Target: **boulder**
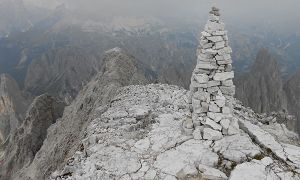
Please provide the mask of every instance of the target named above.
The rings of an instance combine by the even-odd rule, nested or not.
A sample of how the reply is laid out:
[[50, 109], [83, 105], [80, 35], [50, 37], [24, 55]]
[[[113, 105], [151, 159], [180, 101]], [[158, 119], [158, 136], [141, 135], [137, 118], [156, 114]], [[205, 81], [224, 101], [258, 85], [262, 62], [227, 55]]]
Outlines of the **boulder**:
[[224, 81], [229, 79], [233, 79], [234, 77], [234, 72], [232, 71], [230, 72], [226, 72], [216, 73], [213, 78], [215, 81]]
[[214, 130], [210, 128], [204, 128], [203, 131], [203, 139], [210, 140], [218, 140], [223, 138], [223, 136], [221, 132], [219, 131]]

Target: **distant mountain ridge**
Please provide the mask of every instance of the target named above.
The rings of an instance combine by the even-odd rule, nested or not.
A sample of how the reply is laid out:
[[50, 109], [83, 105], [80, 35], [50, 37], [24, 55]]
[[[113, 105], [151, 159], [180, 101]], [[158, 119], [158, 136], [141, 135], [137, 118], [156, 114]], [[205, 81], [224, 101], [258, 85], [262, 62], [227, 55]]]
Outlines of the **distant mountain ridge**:
[[283, 85], [282, 78], [279, 66], [277, 62], [268, 51], [267, 49], [261, 49], [258, 54], [256, 59], [249, 72], [245, 74], [241, 77], [236, 80], [236, 84], [237, 88], [236, 97], [243, 102], [245, 106], [249, 106], [255, 111], [259, 113], [270, 112], [274, 111], [287, 110], [285, 94], [283, 90]]
[[298, 118], [297, 125], [298, 132], [300, 132], [300, 71], [299, 71], [296, 73], [288, 79], [284, 85], [284, 89], [286, 93], [287, 99], [287, 104], [288, 110]]
[[29, 92], [35, 96], [40, 95], [44, 93], [48, 93], [54, 96], [59, 97], [63, 99], [68, 103], [75, 98], [77, 94], [81, 89], [100, 69], [102, 62], [101, 57], [98, 57], [87, 52], [81, 48], [71, 47], [65, 48], [52, 50], [42, 55], [39, 59], [35, 59], [29, 66], [25, 80], [25, 90]]
[[28, 105], [30, 101], [24, 97], [24, 95], [19, 88], [17, 83], [16, 82], [13, 78], [6, 74], [1, 74], [0, 77], [0, 145], [6, 141], [8, 140], [10, 134], [13, 133], [22, 122]]

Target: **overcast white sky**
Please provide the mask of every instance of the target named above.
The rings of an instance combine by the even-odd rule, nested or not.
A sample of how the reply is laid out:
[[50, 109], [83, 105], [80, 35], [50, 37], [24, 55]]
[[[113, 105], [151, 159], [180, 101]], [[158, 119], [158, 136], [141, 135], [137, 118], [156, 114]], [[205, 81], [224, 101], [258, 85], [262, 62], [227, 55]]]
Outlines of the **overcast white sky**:
[[220, 8], [224, 19], [229, 19], [233, 21], [242, 20], [248, 22], [263, 22], [278, 23], [282, 24], [287, 23], [291, 24], [294, 23], [299, 24], [300, 20], [300, 0], [23, 0], [26, 1], [34, 2], [35, 4], [53, 7], [58, 4], [65, 3], [69, 9], [70, 8], [82, 13], [88, 14], [95, 17], [110, 17], [123, 16], [146, 17], [154, 17], [158, 18], [163, 17], [177, 17], [194, 18], [201, 17], [207, 13], [212, 5], [215, 5]]

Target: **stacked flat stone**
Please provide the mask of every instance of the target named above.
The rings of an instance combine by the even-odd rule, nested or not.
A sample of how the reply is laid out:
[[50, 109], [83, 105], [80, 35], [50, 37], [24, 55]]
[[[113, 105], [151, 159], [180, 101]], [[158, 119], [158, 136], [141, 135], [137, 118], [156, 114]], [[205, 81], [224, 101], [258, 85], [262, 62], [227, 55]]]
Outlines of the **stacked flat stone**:
[[193, 72], [190, 86], [192, 102], [192, 118], [195, 129], [195, 133], [199, 135], [199, 131], [203, 139], [212, 140], [216, 140], [220, 139], [225, 135], [230, 135], [238, 133], [238, 127], [237, 120], [232, 117], [233, 104], [233, 97], [235, 93], [235, 87], [233, 83], [234, 74], [231, 63], [232, 63], [231, 55], [232, 51], [228, 44], [228, 40], [227, 31], [225, 31], [225, 24], [220, 21], [220, 16], [218, 8], [213, 7], [209, 15], [209, 19], [205, 27], [205, 30], [201, 33], [200, 44], [197, 53], [197, 64]]

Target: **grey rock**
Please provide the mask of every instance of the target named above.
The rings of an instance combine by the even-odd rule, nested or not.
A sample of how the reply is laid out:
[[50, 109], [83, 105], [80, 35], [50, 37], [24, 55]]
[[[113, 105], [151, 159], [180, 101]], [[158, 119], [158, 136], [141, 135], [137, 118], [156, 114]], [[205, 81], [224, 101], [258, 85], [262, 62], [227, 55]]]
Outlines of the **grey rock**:
[[34, 95], [40, 95], [44, 93], [59, 97], [69, 103], [75, 98], [78, 93], [83, 87], [86, 84], [91, 80], [91, 78], [98, 73], [103, 62], [101, 58], [90, 54], [81, 48], [69, 47], [50, 51], [50, 52], [44, 54], [39, 58], [35, 60], [29, 65], [27, 73], [25, 80], [25, 89], [29, 92]]
[[236, 87], [236, 98], [243, 102], [245, 106], [251, 107], [255, 112], [262, 113], [269, 113], [273, 111], [279, 111], [283, 109], [287, 109], [285, 95], [283, 90], [283, 86], [279, 66], [277, 62], [268, 51], [267, 49], [261, 49], [258, 54], [256, 59], [250, 72], [239, 78], [235, 81]]
[[223, 138], [223, 136], [221, 132], [219, 131], [214, 130], [210, 128], [204, 128], [203, 133], [203, 139], [210, 140], [218, 140]]
[[62, 116], [65, 105], [64, 103], [48, 95], [42, 95], [36, 98], [30, 106], [23, 121], [21, 126], [11, 135], [12, 137], [7, 146], [5, 151], [4, 160], [4, 164], [2, 165], [0, 173], [1, 173], [0, 177], [7, 179], [11, 178], [15, 174], [11, 174], [12, 172], [16, 172], [32, 162], [36, 154], [40, 149], [43, 144], [43, 142], [47, 135], [47, 130], [56, 120]]
[[26, 112], [28, 106], [30, 102], [30, 98], [26, 98], [26, 95], [22, 93], [16, 81], [10, 76], [6, 74], [1, 74], [0, 77], [0, 145], [4, 143], [9, 141], [9, 135], [14, 133], [17, 128], [22, 122]]
[[214, 77], [214, 80], [219, 81], [223, 81], [234, 78], [234, 72], [232, 71], [230, 72], [228, 72], [216, 73]]
[[44, 179], [49, 176], [51, 172], [61, 165], [66, 157], [74, 153], [81, 144], [80, 139], [84, 136], [84, 132], [87, 125], [92, 119], [92, 114], [102, 113], [97, 111], [97, 107], [108, 104], [113, 98], [120, 87], [132, 84], [143, 84], [148, 82], [143, 73], [139, 72], [136, 61], [133, 57], [129, 56], [122, 51], [111, 51], [105, 55], [103, 69], [80, 93], [71, 105], [66, 108], [61, 120], [52, 125], [48, 130], [48, 134], [42, 146], [29, 166], [23, 169], [18, 173], [15, 174], [16, 179]]

